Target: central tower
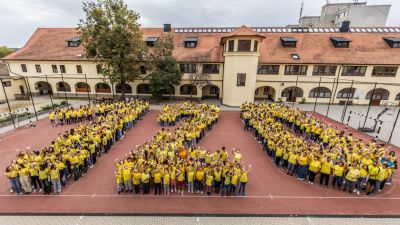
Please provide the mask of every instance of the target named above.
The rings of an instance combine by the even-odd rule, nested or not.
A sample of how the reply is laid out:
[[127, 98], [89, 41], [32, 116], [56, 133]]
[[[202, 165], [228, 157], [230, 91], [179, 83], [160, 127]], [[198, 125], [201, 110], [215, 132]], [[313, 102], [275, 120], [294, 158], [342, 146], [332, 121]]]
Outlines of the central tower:
[[223, 86], [223, 90], [222, 103], [229, 106], [239, 106], [246, 101], [253, 101], [255, 89], [259, 54], [260, 56], [259, 49], [260, 44], [265, 37], [252, 29], [243, 25], [221, 39], [221, 42], [224, 47], [224, 63]]

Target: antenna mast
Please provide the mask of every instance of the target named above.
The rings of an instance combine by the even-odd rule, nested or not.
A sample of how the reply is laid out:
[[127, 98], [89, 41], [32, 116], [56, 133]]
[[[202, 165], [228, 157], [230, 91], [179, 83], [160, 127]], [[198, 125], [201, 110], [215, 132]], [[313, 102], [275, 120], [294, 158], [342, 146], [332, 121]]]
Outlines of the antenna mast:
[[299, 22], [300, 24], [300, 20], [302, 16], [304, 4], [304, 0], [302, 0], [300, 12], [299, 18]]

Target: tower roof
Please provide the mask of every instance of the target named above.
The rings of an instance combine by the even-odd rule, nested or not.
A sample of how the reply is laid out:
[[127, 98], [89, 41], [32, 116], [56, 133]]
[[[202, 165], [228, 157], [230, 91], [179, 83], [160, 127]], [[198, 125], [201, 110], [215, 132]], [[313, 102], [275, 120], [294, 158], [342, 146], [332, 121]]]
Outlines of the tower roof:
[[253, 29], [248, 27], [244, 25], [242, 25], [227, 35], [223, 37], [221, 41], [223, 41], [227, 38], [229, 37], [242, 36], [254, 36], [263, 39], [265, 38], [265, 36], [259, 33]]

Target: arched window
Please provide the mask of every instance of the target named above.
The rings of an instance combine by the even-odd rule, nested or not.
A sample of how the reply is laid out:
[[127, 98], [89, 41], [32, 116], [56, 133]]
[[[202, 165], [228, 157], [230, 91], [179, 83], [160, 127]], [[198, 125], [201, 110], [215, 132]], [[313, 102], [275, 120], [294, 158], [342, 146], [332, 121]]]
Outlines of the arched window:
[[339, 99], [347, 99], [347, 98], [351, 99], [355, 96], [354, 95], [356, 89], [354, 88], [346, 88], [342, 89], [338, 92], [337, 97]]
[[366, 96], [366, 99], [371, 99], [371, 95], [373, 100], [388, 100], [389, 96], [389, 91], [385, 90], [387, 89], [378, 88], [377, 89], [369, 91]]
[[314, 88], [310, 91], [309, 96], [311, 98], [329, 98], [331, 97], [331, 93], [330, 89], [329, 89], [325, 87], [317, 87], [315, 88]]
[[77, 92], [89, 92], [91, 91], [90, 86], [86, 83], [82, 82], [78, 82], [75, 86], [76, 93]]
[[303, 90], [301, 88], [293, 86], [289, 87], [288, 87], [283, 90], [281, 94], [281, 97], [288, 97], [286, 98], [293, 97], [303, 97]]
[[111, 89], [109, 85], [106, 83], [98, 83], [95, 85], [95, 89], [96, 93], [111, 93]]
[[[132, 87], [128, 84], [123, 85], [125, 86], [125, 93], [131, 94], [132, 92]], [[121, 84], [117, 84], [119, 85], [116, 85], [116, 93], [122, 93], [123, 86]]]
[[150, 94], [150, 91], [149, 84], [139, 84], [137, 87], [137, 94]]
[[187, 84], [185, 84], [180, 87], [180, 95], [197, 95], [197, 88], [193, 85]]
[[65, 82], [58, 82], [56, 86], [57, 86], [57, 91], [62, 92], [71, 92], [71, 89], [69, 84]]

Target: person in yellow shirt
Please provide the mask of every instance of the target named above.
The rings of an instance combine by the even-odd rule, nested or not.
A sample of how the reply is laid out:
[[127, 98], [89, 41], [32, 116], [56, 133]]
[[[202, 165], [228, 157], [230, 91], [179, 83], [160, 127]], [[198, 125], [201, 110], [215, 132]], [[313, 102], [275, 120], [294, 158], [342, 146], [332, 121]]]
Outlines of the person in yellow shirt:
[[203, 188], [204, 182], [205, 172], [204, 172], [202, 167], [199, 167], [196, 172], [195, 179], [196, 184], [195, 184], [197, 191], [197, 193], [199, 193], [203, 194]]
[[50, 167], [50, 178], [53, 188], [54, 194], [58, 195], [61, 191], [61, 187], [60, 176], [59, 170], [55, 167], [57, 166], [53, 164]]
[[127, 165], [124, 165], [122, 169], [122, 173], [123, 177], [124, 185], [125, 192], [133, 192], [132, 187], [132, 168]]
[[157, 191], [160, 196], [161, 194], [161, 170], [160, 172], [157, 168], [154, 172], [154, 182], [155, 190], [154, 194], [157, 195]]
[[23, 190], [25, 194], [30, 194], [32, 191], [31, 178], [30, 180], [29, 168], [23, 163], [19, 163], [18, 166], [18, 173], [20, 182]]
[[183, 171], [179, 169], [177, 170], [178, 184], [178, 193], [182, 193], [183, 196], [185, 181], [185, 175]]
[[194, 179], [195, 173], [193, 169], [192, 168], [188, 171], [187, 175], [188, 189], [188, 193], [193, 193], [194, 189]]
[[294, 171], [295, 171], [297, 164], [297, 160], [299, 156], [297, 152], [290, 151], [289, 154], [288, 162], [288, 166], [287, 175], [288, 175], [292, 176]]
[[149, 194], [150, 192], [150, 177], [149, 173], [148, 173], [144, 171], [140, 171], [142, 172], [141, 175], [141, 181], [143, 185], [143, 192], [144, 196], [145, 194]]
[[333, 173], [332, 186], [335, 190], [335, 186], [337, 183], [338, 189], [342, 189], [341, 188], [343, 181], [343, 174], [345, 170], [345, 167], [343, 161], [342, 161], [338, 164], [334, 165], [333, 169]]
[[[355, 163], [354, 162], [348, 170], [346, 176], [346, 181], [345, 186], [343, 190], [344, 192], [347, 190], [350, 192], [348, 193], [353, 193], [353, 190], [355, 185], [357, 181], [360, 176], [360, 171], [357, 167], [357, 164]], [[360, 194], [359, 191], [357, 192], [358, 196]]]
[[170, 175], [168, 170], [164, 170], [163, 183], [164, 194], [167, 195], [169, 195], [170, 189]]
[[33, 192], [34, 194], [39, 188], [39, 192], [41, 192], [42, 188], [42, 185], [39, 179], [39, 169], [34, 162], [30, 166], [29, 171], [31, 179], [31, 183], [32, 183], [34, 187]]
[[133, 172], [133, 182], [135, 193], [135, 194], [139, 194], [140, 190], [140, 186], [142, 174], [137, 170], [139, 169], [134, 169]]
[[308, 157], [307, 152], [302, 152], [301, 157], [300, 155], [297, 159], [298, 166], [297, 169], [297, 178], [300, 180], [305, 180], [307, 171], [308, 163]]
[[7, 166], [5, 174], [8, 179], [9, 179], [11, 185], [12, 191], [16, 194], [14, 195], [18, 195], [22, 194], [22, 190], [20, 182], [18, 178], [18, 171], [12, 166]]
[[308, 169], [309, 175], [309, 183], [312, 184], [314, 183], [315, 178], [316, 174], [320, 171], [321, 167], [321, 163], [318, 158], [318, 156], [314, 156], [314, 158], [312, 159]]
[[243, 165], [242, 170], [240, 176], [240, 182], [238, 194], [240, 195], [241, 193], [244, 197], [246, 194], [246, 190], [245, 190], [247, 182], [248, 182], [248, 175], [251, 169], [252, 165], [250, 165], [249, 164], [248, 169], [247, 171]]
[[333, 165], [332, 161], [330, 156], [328, 156], [327, 155], [326, 160], [322, 161], [321, 165], [320, 176], [320, 184], [321, 186], [324, 182], [325, 187], [328, 188], [329, 180], [331, 173], [332, 173]]
[[211, 192], [214, 178], [211, 171], [208, 171], [206, 175], [206, 191], [207, 195], [211, 195]]
[[119, 195], [122, 192], [124, 185], [123, 179], [122, 168], [117, 168], [116, 173], [115, 171], [117, 186], [117, 191]]
[[217, 193], [218, 194], [220, 190], [222, 179], [222, 172], [220, 167], [216, 167], [218, 168], [215, 168], [214, 173], [214, 189], [215, 193]]
[[[382, 164], [383, 165], [379, 167], [379, 170], [376, 176], [376, 184], [374, 189], [374, 193], [380, 192], [383, 188], [385, 183], [388, 176], [387, 177], [388, 171], [388, 167], [387, 169], [388, 164], [386, 162]], [[382, 185], [383, 183], [383, 187]]]

